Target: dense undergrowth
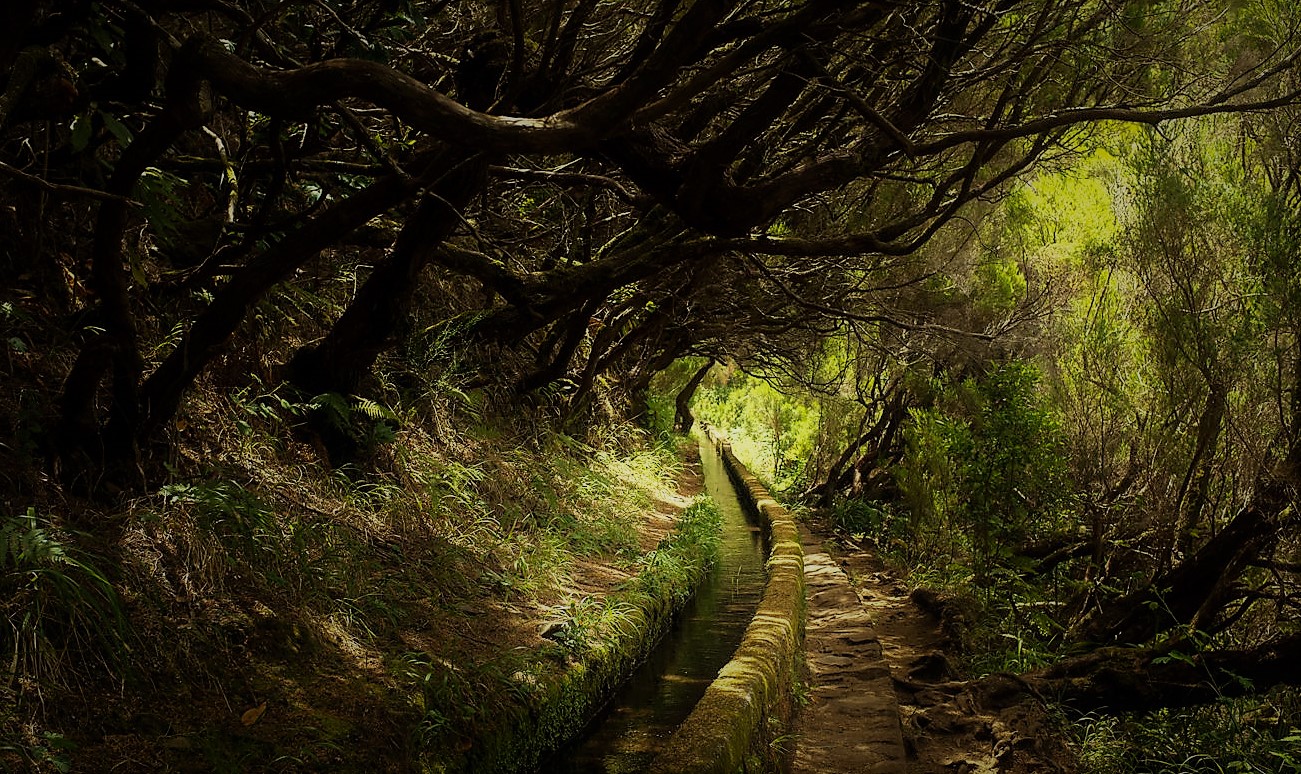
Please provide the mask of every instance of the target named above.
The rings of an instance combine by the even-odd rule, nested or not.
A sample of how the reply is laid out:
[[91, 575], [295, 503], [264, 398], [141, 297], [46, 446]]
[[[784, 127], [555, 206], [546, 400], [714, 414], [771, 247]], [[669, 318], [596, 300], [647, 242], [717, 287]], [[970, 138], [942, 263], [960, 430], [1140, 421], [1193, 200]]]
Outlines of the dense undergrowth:
[[[187, 408], [168, 480], [153, 493], [110, 506], [56, 498], [36, 481], [8, 502], [0, 530], [0, 643], [9, 676], [0, 687], [0, 762], [18, 770], [175, 770], [400, 769], [451, 765], [476, 742], [535, 710], [559, 678], [644, 621], [643, 608], [684, 598], [710, 558], [717, 522], [708, 504], [693, 506], [671, 537], [672, 521], [650, 515], [677, 501], [678, 448], [628, 426], [609, 425], [576, 437], [491, 417], [462, 392], [387, 406], [335, 397], [298, 402], [282, 388], [270, 386], [228, 393], [204, 392]], [[361, 462], [334, 470], [292, 428], [296, 419], [324, 406], [364, 429], [371, 453]]]
[[[1255, 774], [1290, 774], [1301, 770], [1301, 703], [1294, 689], [1280, 688], [1250, 698], [1223, 696], [1210, 704], [1145, 712], [1079, 712], [1067, 704], [1055, 705], [1056, 731], [1071, 740], [1081, 774], [1201, 774], [1205, 772], [1251, 772]], [[1065, 640], [1057, 612], [1078, 587], [1063, 573], [1046, 578], [1030, 578], [1014, 568], [1000, 567], [994, 577], [978, 583], [968, 553], [915, 547], [894, 534], [901, 528], [885, 507], [840, 502], [834, 512], [834, 523], [847, 534], [877, 546], [886, 562], [915, 588], [924, 588], [938, 594], [948, 609], [956, 613], [959, 659], [955, 664], [965, 678], [977, 678], [997, 674], [1020, 674], [1044, 668], [1077, 653], [1077, 646]], [[1191, 660], [1197, 645], [1170, 651], [1162, 660]], [[1208, 636], [1202, 646], [1214, 645]]]
[[[1067, 610], [1094, 581], [1078, 572], [1090, 557], [1077, 551], [1045, 568], [1023, 548], [1052, 542], [1080, 518], [1077, 491], [1067, 476], [1066, 443], [1058, 415], [1038, 387], [1043, 376], [1030, 363], [1012, 363], [993, 369], [985, 378], [933, 383], [934, 397], [930, 408], [914, 410], [904, 431], [902, 458], [883, 475], [887, 497], [836, 497], [825, 511], [834, 527], [856, 542], [868, 541], [913, 588], [927, 588], [944, 602], [947, 635], [956, 636], [956, 667], [965, 679], [1035, 672], [1082, 652], [1082, 644], [1069, 636]], [[1058, 732], [1072, 741], [1079, 770], [1085, 774], [1243, 772], [1284, 774], [1301, 770], [1301, 708], [1296, 691], [1285, 687], [1239, 698], [1222, 682], [1223, 694], [1210, 703], [1145, 712], [1082, 712], [1065, 703], [1053, 706]], [[817, 401], [798, 394], [774, 396], [772, 385], [730, 373], [706, 387], [696, 404], [703, 418], [726, 428], [739, 455], [771, 474], [779, 497], [802, 513], [810, 481], [798, 473], [816, 455], [817, 441], [807, 436], [784, 447], [775, 442], [775, 420], [782, 410], [792, 419], [783, 432], [810, 432], [825, 422]], [[1192, 665], [1198, 652], [1242, 642], [1243, 634], [1224, 630], [1213, 635], [1185, 627], [1163, 636], [1157, 663], [1183, 661]], [[782, 462], [782, 453], [803, 455], [803, 461]], [[1057, 547], [1079, 548], [1073, 541]]]

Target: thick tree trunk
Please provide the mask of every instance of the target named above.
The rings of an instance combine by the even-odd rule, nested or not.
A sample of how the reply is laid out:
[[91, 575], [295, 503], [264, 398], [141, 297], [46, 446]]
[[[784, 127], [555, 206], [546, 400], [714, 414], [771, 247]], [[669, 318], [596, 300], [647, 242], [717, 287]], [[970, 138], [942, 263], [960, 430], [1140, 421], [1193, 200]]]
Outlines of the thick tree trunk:
[[446, 172], [436, 181], [416, 212], [405, 224], [387, 260], [375, 267], [352, 301], [323, 340], [313, 346], [299, 350], [289, 363], [289, 378], [300, 389], [311, 395], [329, 392], [355, 394], [366, 375], [370, 374], [379, 355], [394, 345], [395, 335], [406, 316], [418, 285], [419, 274], [430, 261], [433, 250], [461, 224], [461, 209], [481, 190], [487, 163], [483, 157], [466, 158], [449, 152]]
[[1191, 556], [1144, 588], [1128, 595], [1081, 627], [1078, 635], [1085, 640], [1103, 643], [1142, 643], [1179, 624], [1207, 623], [1222, 606], [1229, 589], [1246, 567], [1278, 538], [1277, 516], [1286, 500], [1282, 485], [1272, 484], [1222, 530]]
[[[127, 198], [144, 172], [188, 129], [202, 124], [202, 112], [187, 88], [177, 88], [166, 109], [125, 148], [105, 189], [118, 197], [100, 205], [93, 238], [90, 284], [97, 299], [95, 314], [103, 331], [84, 344], [63, 387], [61, 402], [62, 415], [55, 435], [63, 483], [81, 491], [136, 486], [140, 462], [137, 441], [142, 415], [139, 391], [143, 364], [129, 290], [129, 275], [125, 265], [122, 242], [129, 215]], [[100, 423], [95, 403], [103, 377], [111, 373], [111, 400], [107, 421]]]
[[598, 298], [591, 301], [573, 314], [570, 320], [565, 324], [557, 323], [556, 337], [564, 337], [559, 343], [559, 350], [555, 351], [555, 341], [549, 349], [555, 352], [542, 352], [549, 359], [542, 367], [520, 380], [515, 390], [521, 394], [527, 394], [553, 383], [566, 374], [575, 354], [588, 332], [593, 313], [604, 299]]
[[144, 433], [154, 432], [174, 415], [185, 391], [236, 331], [254, 304], [272, 288], [322, 251], [371, 219], [395, 206], [412, 193], [414, 182], [393, 177], [379, 180], [367, 188], [327, 207], [313, 219], [260, 255], [235, 274], [197, 318], [179, 345], [147, 379], [143, 391], [147, 412]]
[[696, 372], [678, 393], [675, 399], [675, 428], [684, 435], [690, 433], [695, 421], [695, 417], [690, 410], [690, 403], [700, 385], [715, 363], [712, 358]]
[[1179, 708], [1211, 703], [1225, 697], [1237, 697], [1265, 691], [1277, 685], [1301, 685], [1301, 661], [1295, 657], [1301, 650], [1301, 633], [1282, 636], [1251, 649], [1185, 653], [1163, 649], [1103, 648], [1018, 677], [998, 673], [975, 682], [971, 687], [983, 706], [994, 709], [1012, 706], [1033, 693], [1060, 701], [1081, 712], [1139, 712], [1165, 708]]
[[882, 454], [887, 453], [894, 442], [895, 437], [906, 416], [906, 394], [901, 386], [887, 391], [889, 397], [874, 425], [849, 445], [831, 467], [824, 481], [806, 493], [805, 498], [811, 498], [820, 507], [830, 507], [837, 492], [850, 488], [854, 496], [862, 496], [864, 492], [864, 480], [870, 478], [870, 470]]

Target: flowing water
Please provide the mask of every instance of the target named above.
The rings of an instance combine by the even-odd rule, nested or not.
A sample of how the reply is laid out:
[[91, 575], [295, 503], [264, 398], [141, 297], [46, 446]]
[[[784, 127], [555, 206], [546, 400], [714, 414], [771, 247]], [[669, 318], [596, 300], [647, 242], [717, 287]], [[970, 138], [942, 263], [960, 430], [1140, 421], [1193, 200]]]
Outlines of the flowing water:
[[644, 770], [664, 742], [691, 711], [719, 670], [729, 661], [756, 609], [763, 588], [766, 551], [759, 527], [746, 516], [720, 458], [710, 443], [702, 442], [701, 452], [706, 488], [724, 518], [719, 560], [663, 641], [570, 748], [562, 751], [539, 770], [548, 774], [576, 772], [627, 774]]

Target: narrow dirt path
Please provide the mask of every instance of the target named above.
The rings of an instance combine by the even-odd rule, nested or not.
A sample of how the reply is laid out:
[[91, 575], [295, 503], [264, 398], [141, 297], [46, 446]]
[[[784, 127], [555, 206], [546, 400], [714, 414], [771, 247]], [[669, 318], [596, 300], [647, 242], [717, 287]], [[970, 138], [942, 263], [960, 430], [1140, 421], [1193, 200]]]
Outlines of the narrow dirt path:
[[850, 579], [812, 533], [801, 524], [801, 535], [804, 551], [807, 610], [805, 653], [809, 676], [808, 703], [795, 724], [796, 745], [793, 770], [797, 774], [821, 774], [827, 772], [869, 772], [873, 774], [904, 774], [905, 750], [891, 676], [869, 611], [862, 605]]
[[986, 702], [975, 685], [957, 681], [950, 660], [951, 640], [938, 618], [918, 605], [918, 601], [936, 610], [934, 595], [910, 591], [871, 551], [844, 538], [832, 539], [830, 530], [818, 525], [802, 526], [808, 602], [806, 648], [809, 676], [808, 702], [795, 725], [794, 773], [863, 772], [873, 774], [961, 774], [1053, 772], [1070, 771], [1069, 755], [1037, 705], [1021, 705], [995, 712], [982, 709]]

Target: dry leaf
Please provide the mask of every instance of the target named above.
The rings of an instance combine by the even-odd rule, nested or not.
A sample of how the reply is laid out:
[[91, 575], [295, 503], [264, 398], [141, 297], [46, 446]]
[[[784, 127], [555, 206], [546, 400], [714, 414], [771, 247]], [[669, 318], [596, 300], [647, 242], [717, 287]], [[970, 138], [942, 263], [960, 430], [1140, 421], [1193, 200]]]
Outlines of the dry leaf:
[[246, 726], [250, 726], [258, 721], [266, 711], [268, 703], [264, 702], [257, 707], [247, 710], [241, 717], [241, 722]]

